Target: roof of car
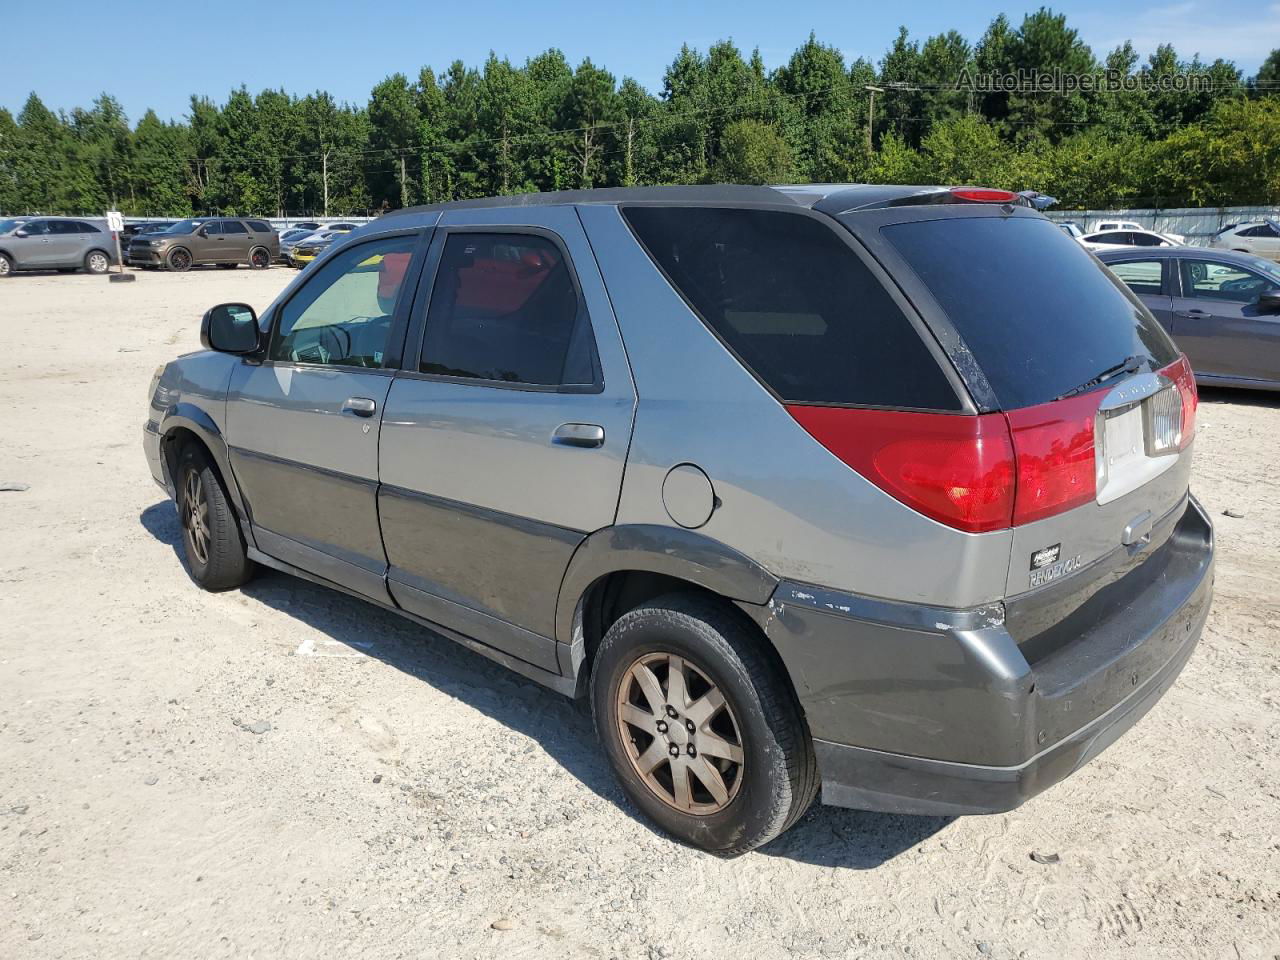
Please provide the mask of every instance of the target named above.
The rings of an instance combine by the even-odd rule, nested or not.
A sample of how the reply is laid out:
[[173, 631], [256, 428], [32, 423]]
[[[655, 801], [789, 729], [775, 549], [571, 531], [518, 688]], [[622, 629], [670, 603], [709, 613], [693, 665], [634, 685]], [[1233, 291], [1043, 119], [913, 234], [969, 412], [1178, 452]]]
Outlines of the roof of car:
[[1177, 259], [1209, 259], [1248, 265], [1260, 259], [1254, 255], [1207, 247], [1172, 246], [1170, 247], [1134, 247], [1097, 251], [1095, 255], [1103, 261], [1128, 259], [1150, 259], [1154, 257], [1167, 257]]
[[590, 204], [613, 205], [639, 203], [653, 203], [691, 205], [794, 205], [834, 213], [883, 205], [892, 201], [943, 191], [951, 188], [932, 185], [832, 184], [834, 183], [760, 186], [719, 184], [604, 188], [533, 193], [470, 199], [411, 207], [389, 212], [387, 218], [452, 210]]

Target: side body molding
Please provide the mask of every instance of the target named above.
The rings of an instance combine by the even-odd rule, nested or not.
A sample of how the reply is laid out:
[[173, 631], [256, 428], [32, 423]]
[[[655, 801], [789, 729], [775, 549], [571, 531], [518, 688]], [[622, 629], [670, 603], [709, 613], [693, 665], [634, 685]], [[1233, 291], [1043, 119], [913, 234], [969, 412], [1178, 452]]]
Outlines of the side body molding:
[[577, 677], [585, 655], [582, 621], [582, 601], [593, 583], [610, 573], [633, 570], [667, 575], [689, 581], [730, 599], [757, 605], [766, 604], [780, 581], [766, 569], [736, 550], [693, 530], [651, 524], [631, 524], [600, 529], [585, 539], [575, 551], [561, 584], [556, 611], [556, 637], [561, 657], [561, 669], [570, 677]]

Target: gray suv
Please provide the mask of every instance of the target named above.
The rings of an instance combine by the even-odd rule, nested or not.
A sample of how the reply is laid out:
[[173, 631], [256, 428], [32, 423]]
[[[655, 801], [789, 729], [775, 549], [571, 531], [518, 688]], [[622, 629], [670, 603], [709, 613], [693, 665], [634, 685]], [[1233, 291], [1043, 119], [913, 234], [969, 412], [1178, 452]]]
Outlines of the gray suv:
[[1147, 310], [1086, 251], [1010, 192], [982, 189], [828, 185], [808, 187], [679, 187], [588, 191], [462, 202], [393, 213], [341, 239], [259, 316], [246, 304], [222, 304], [204, 315], [201, 351], [157, 370], [143, 440], [151, 472], [177, 504], [191, 576], [206, 590], [234, 589], [260, 564], [345, 591], [430, 627], [560, 693], [590, 699], [600, 740], [624, 789], [639, 808], [676, 837], [725, 855], [765, 843], [795, 822], [813, 801], [897, 813], [945, 815], [1007, 811], [1076, 770], [1130, 728], [1172, 684], [1194, 649], [1211, 604], [1213, 545], [1209, 518], [1188, 491], [1197, 398], [1189, 366]]
[[255, 269], [266, 269], [280, 254], [279, 234], [265, 220], [245, 218], [194, 218], [180, 221], [159, 232], [138, 235], [130, 242], [126, 258], [127, 264], [148, 268], [162, 267], [172, 271], [183, 272], [196, 265], [211, 264], [231, 270], [243, 263]]
[[85, 219], [59, 217], [37, 217], [0, 220], [0, 278], [19, 270], [56, 270], [70, 272], [81, 269], [94, 274], [104, 274], [117, 259], [115, 252], [115, 240], [107, 230], [104, 222]]

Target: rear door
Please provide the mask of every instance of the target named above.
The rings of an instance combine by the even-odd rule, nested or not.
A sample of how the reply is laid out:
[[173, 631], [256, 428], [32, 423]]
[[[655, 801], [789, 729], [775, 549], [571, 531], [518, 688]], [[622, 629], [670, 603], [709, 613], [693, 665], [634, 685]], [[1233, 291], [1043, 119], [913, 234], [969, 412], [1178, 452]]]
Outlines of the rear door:
[[1180, 260], [1181, 296], [1174, 299], [1174, 338], [1187, 354], [1197, 374], [1261, 380], [1280, 380], [1280, 315], [1264, 313], [1257, 307], [1260, 293], [1278, 286], [1275, 281], [1239, 265], [1206, 258]]
[[405, 371], [395, 379], [388, 397], [381, 444], [379, 505], [392, 595], [406, 609], [549, 671], [558, 671], [553, 617], [560, 582], [574, 550], [589, 533], [614, 523], [636, 398], [614, 316], [575, 209], [551, 206], [523, 211], [452, 210], [441, 218], [416, 302]]
[[227, 403], [227, 430], [232, 466], [247, 502], [257, 544], [263, 552], [386, 603], [389, 599], [382, 580], [386, 567], [377, 513], [378, 447], [383, 410], [394, 371], [399, 365], [408, 313], [408, 292], [426, 246], [419, 231], [411, 230], [375, 237], [335, 254], [273, 311], [269, 344], [264, 357], [243, 362], [232, 374]]
[[223, 241], [221, 255], [223, 262], [246, 262], [251, 244], [251, 236], [245, 225], [240, 220], [223, 220], [222, 225], [222, 231]]
[[1173, 299], [1174, 288], [1169, 285], [1177, 279], [1172, 277], [1168, 257], [1117, 261], [1107, 261], [1107, 266], [1146, 306], [1170, 335], [1174, 334]]
[[47, 257], [46, 266], [61, 267], [79, 266], [83, 258], [83, 238], [78, 224], [73, 221], [53, 220], [48, 222], [49, 231], [43, 244], [44, 253]]

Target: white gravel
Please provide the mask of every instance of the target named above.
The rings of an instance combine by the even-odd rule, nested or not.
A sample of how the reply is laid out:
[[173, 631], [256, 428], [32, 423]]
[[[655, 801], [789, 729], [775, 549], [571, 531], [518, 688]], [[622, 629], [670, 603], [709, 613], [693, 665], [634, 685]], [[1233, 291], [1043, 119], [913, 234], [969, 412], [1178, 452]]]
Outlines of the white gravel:
[[[1217, 598], [1202, 645], [1172, 691], [1130, 734], [1070, 780], [1008, 815], [942, 821], [818, 808], [769, 848], [729, 862], [675, 844], [642, 823], [613, 782], [582, 709], [386, 612], [286, 576], [266, 572], [243, 590], [213, 596], [196, 589], [181, 566], [175, 512], [148, 475], [140, 445], [147, 381], [156, 364], [197, 346], [198, 316], [215, 301], [244, 300], [264, 307], [292, 271], [144, 274], [127, 286], [88, 276], [20, 276], [0, 282], [0, 483], [30, 484], [0, 497], [0, 958], [407, 957], [783, 957], [1271, 957], [1280, 953], [1280, 549], [1279, 545], [1280, 398], [1212, 391], [1202, 406], [1194, 488], [1218, 522]], [[1059, 864], [1037, 864], [1030, 854], [1059, 854]]]

